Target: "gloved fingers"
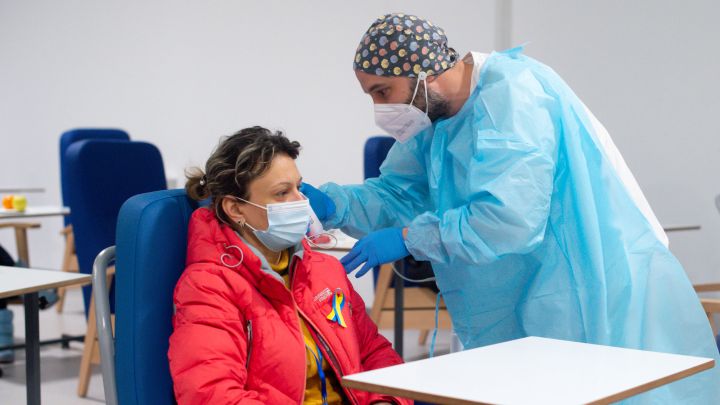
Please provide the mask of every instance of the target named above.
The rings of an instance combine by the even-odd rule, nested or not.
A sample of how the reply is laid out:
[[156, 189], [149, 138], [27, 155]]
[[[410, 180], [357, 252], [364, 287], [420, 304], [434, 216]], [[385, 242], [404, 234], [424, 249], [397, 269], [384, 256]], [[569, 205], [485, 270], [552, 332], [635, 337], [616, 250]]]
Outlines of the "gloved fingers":
[[302, 181], [300, 188], [300, 192], [306, 195], [307, 197], [307, 194], [313, 192], [311, 191], [317, 190], [315, 187], [307, 183], [303, 182]]
[[336, 213], [336, 207], [332, 199], [324, 192], [307, 183], [302, 182], [300, 187], [300, 191], [309, 201], [311, 208], [318, 218], [319, 220], [324, 221]]
[[341, 264], [345, 265], [347, 263], [352, 260], [359, 255], [365, 251], [364, 247], [366, 243], [366, 239], [361, 239], [355, 243], [350, 251], [344, 256], [340, 260]]
[[367, 272], [375, 266], [373, 266], [369, 263], [365, 263], [363, 266], [355, 275], [356, 278], [359, 278], [366, 274]]
[[349, 273], [356, 269], [359, 265], [367, 261], [367, 255], [365, 252], [361, 252], [351, 259], [344, 261], [343, 265], [347, 273]]
[[356, 243], [350, 251], [340, 259], [341, 264], [345, 265], [359, 255], [362, 250], [358, 248], [358, 243]]
[[362, 257], [358, 256], [354, 260], [344, 265], [347, 274], [351, 272], [357, 268], [363, 263], [366, 262], [366, 259]]

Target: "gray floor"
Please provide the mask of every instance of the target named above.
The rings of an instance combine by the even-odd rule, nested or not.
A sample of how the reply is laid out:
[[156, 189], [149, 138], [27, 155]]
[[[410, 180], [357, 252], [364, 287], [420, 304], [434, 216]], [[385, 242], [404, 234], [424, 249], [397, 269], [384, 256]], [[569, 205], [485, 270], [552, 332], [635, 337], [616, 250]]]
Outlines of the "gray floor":
[[[41, 365], [42, 399], [44, 404], [76, 404], [80, 405], [104, 403], [104, 396], [99, 366], [95, 366], [86, 398], [79, 398], [76, 393], [77, 389], [79, 367], [83, 344], [72, 342], [69, 349], [62, 349], [59, 345], [43, 347], [41, 351]], [[59, 314], [52, 308], [40, 311], [40, 336], [42, 340], [57, 338], [62, 334], [80, 335], [85, 333], [85, 320], [83, 312], [81, 293], [79, 289], [68, 290], [68, 295], [63, 313]], [[21, 404], [26, 403], [24, 351], [17, 351], [15, 364], [0, 364], [4, 374], [0, 381], [0, 404]], [[428, 357], [429, 343], [423, 346], [418, 345], [418, 331], [408, 330], [405, 335], [405, 359], [409, 361]], [[15, 315], [14, 324], [16, 342], [21, 343], [24, 339], [24, 322], [22, 306], [12, 304], [11, 308]], [[436, 354], [443, 354], [449, 351], [450, 334], [446, 331], [439, 331], [436, 346]], [[392, 330], [382, 330], [382, 334], [392, 341]]]
[[[99, 366], [94, 367], [86, 398], [78, 398], [77, 393], [78, 376], [83, 346], [82, 342], [70, 342], [70, 349], [62, 349], [59, 345], [45, 346], [41, 347], [41, 397], [44, 404], [95, 404], [104, 403], [104, 394]], [[59, 338], [61, 334], [80, 335], [85, 333], [86, 324], [83, 309], [81, 289], [75, 288], [68, 291], [64, 311], [59, 315], [54, 307], [40, 311], [40, 340]], [[0, 401], [4, 404], [22, 404], [26, 402], [24, 350], [18, 350], [16, 354], [16, 361], [11, 364], [0, 364], [4, 374], [0, 380]], [[24, 340], [24, 311], [21, 305], [9, 306], [14, 314], [15, 341], [21, 344]]]

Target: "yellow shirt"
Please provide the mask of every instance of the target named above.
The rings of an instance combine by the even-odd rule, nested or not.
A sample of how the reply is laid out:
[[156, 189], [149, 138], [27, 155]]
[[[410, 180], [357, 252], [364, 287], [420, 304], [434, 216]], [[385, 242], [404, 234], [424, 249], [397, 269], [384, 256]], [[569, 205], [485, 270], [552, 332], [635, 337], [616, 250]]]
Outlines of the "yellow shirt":
[[[322, 399], [321, 382], [318, 372], [316, 358], [319, 349], [305, 323], [301, 317], [301, 326], [306, 347], [307, 378], [304, 399], [304, 404], [322, 405]], [[328, 404], [342, 404], [341, 388], [333, 371], [325, 359], [323, 358], [322, 366], [326, 379], [326, 387]], [[287, 272], [289, 265], [290, 256], [288, 250], [282, 252], [281, 256], [277, 264], [270, 264], [271, 268], [282, 275], [287, 287], [289, 281]]]

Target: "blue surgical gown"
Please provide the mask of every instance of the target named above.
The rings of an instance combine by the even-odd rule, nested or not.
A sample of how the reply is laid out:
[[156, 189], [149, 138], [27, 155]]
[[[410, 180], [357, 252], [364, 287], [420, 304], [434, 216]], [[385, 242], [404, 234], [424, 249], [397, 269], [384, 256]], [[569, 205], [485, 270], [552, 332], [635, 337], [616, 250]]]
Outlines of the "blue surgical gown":
[[[326, 228], [339, 228], [358, 239], [371, 231], [387, 227], [409, 226], [406, 245], [415, 259], [430, 261], [455, 330], [466, 349], [529, 336], [537, 336], [719, 359], [718, 351], [701, 304], [681, 266], [655, 232], [630, 195], [600, 145], [583, 104], [554, 71], [517, 50], [491, 54], [484, 63], [476, 86], [460, 111], [452, 117], [439, 120], [406, 143], [395, 143], [380, 169], [381, 175], [360, 185], [327, 184], [321, 187], [335, 202], [338, 212], [325, 223]], [[633, 398], [632, 403], [720, 403], [720, 374], [717, 367]]]

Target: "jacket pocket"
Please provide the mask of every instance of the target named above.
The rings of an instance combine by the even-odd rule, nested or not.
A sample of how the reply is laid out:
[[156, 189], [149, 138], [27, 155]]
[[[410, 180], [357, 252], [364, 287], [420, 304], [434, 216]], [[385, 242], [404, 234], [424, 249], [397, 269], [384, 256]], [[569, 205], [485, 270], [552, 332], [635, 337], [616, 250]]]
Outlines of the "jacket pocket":
[[252, 321], [248, 320], [246, 324], [247, 343], [246, 348], [247, 348], [246, 352], [246, 359], [245, 366], [248, 370], [250, 362], [252, 353], [253, 338]]

